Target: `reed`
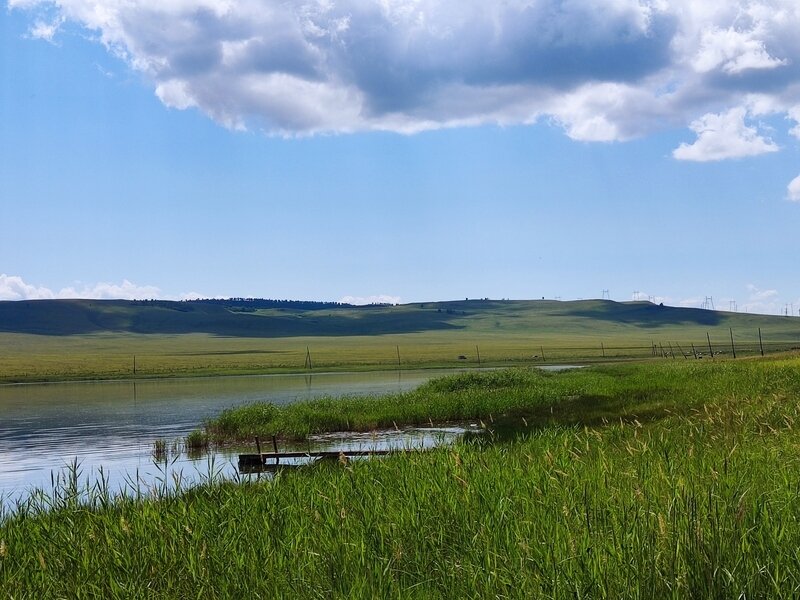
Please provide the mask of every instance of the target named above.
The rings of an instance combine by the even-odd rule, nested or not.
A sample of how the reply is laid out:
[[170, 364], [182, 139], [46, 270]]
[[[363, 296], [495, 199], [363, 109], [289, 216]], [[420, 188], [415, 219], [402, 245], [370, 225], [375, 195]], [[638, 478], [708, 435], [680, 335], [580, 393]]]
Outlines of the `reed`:
[[326, 397], [279, 406], [267, 403], [255, 403], [225, 410], [193, 435], [206, 435], [215, 443], [250, 442], [256, 436], [267, 438], [273, 435], [289, 439], [301, 439], [310, 434], [344, 430], [362, 431], [406, 425], [471, 421], [490, 423], [499, 433], [508, 428], [512, 431], [523, 421], [536, 428], [556, 424], [596, 424], [615, 419], [657, 419], [671, 412], [685, 411], [699, 403], [719, 401], [734, 393], [751, 396], [768, 394], [777, 384], [794, 393], [800, 393], [800, 378], [796, 378], [797, 358], [766, 361], [677, 362], [640, 364], [606, 365], [556, 372], [546, 372], [533, 368], [516, 368], [493, 371], [466, 372], [433, 380], [410, 392], [383, 396]]

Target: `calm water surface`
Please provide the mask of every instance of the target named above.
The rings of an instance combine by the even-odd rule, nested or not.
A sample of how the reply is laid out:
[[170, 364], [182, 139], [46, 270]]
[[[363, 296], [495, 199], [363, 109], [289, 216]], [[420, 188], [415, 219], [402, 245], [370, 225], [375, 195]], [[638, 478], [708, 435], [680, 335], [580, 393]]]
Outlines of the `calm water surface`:
[[[200, 378], [189, 379], [13, 385], [0, 386], [0, 495], [6, 503], [36, 487], [49, 488], [52, 474], [77, 458], [85, 478], [95, 475], [101, 466], [115, 490], [131, 478], [147, 483], [152, 478], [163, 477], [163, 465], [155, 466], [153, 458], [153, 446], [156, 439], [178, 440], [225, 408], [260, 401], [283, 404], [322, 395], [365, 394], [383, 394], [410, 390], [433, 377], [453, 371], [414, 371]], [[191, 482], [208, 473], [212, 457], [216, 471], [233, 472], [236, 458], [232, 452], [192, 459], [180, 452], [170, 453], [169, 469]], [[388, 442], [384, 437], [356, 436], [347, 439], [325, 436], [313, 441], [319, 448], [385, 446]], [[439, 436], [454, 435], [445, 431], [417, 431], [410, 443], [429, 445]]]
[[[323, 395], [382, 394], [407, 391], [434, 377], [449, 374], [455, 370], [421, 370], [411, 371], [251, 376], [156, 380], [10, 385], [0, 386], [0, 505], [10, 506], [15, 499], [26, 496], [33, 488], [50, 488], [52, 476], [77, 459], [84, 479], [96, 477], [101, 466], [114, 491], [134, 480], [146, 487], [164, 475], [164, 463], [155, 464], [153, 454], [156, 439], [179, 440], [208, 418], [218, 415], [224, 408], [260, 401], [284, 404]], [[415, 428], [402, 431], [376, 434], [319, 436], [311, 441], [314, 449], [370, 448], [400, 446], [429, 446], [450, 440], [464, 432], [457, 428]], [[180, 475], [185, 482], [191, 483], [209, 474], [211, 469], [224, 475], [234, 474], [238, 451], [218, 452], [198, 458], [188, 456], [178, 447], [168, 453], [168, 476]]]

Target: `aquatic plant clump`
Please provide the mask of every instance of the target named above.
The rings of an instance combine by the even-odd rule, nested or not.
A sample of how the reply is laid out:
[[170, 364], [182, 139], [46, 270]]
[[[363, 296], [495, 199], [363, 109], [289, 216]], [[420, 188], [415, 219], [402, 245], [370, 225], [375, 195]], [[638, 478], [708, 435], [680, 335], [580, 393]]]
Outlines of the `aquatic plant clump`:
[[303, 439], [310, 434], [338, 431], [365, 431], [409, 425], [438, 424], [450, 422], [481, 421], [500, 431], [507, 422], [513, 429], [522, 418], [532, 425], [545, 426], [557, 423], [597, 424], [621, 418], [642, 420], [659, 418], [670, 412], [682, 412], [700, 403], [726, 399], [730, 394], [765, 395], [778, 384], [800, 393], [800, 378], [796, 377], [796, 359], [763, 361], [717, 362], [685, 361], [664, 363], [609, 365], [547, 373], [535, 368], [520, 368], [466, 372], [432, 380], [410, 392], [380, 396], [327, 397], [278, 406], [267, 403], [258, 403], [227, 409], [193, 435], [205, 434], [216, 443], [239, 442], [252, 443], [253, 438], [276, 436], [289, 439]]

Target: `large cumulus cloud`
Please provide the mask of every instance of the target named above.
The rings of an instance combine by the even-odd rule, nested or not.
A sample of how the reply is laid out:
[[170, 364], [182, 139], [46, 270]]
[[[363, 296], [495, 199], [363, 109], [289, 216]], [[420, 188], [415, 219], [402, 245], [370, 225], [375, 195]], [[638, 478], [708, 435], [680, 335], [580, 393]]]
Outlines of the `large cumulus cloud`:
[[[51, 39], [59, 28], [74, 24], [92, 31], [100, 42], [149, 79], [162, 103], [180, 109], [195, 107], [225, 126], [287, 135], [378, 130], [405, 132], [482, 123], [517, 124], [551, 118], [573, 139], [597, 141], [627, 140], [665, 127], [692, 126], [698, 141], [675, 150], [675, 159], [718, 160], [775, 151], [778, 147], [758, 129], [758, 116], [788, 114], [790, 128], [800, 113], [800, 6], [797, 0], [445, 0], [10, 0], [10, 7], [31, 12], [31, 34]], [[708, 134], [707, 125], [720, 128]]]

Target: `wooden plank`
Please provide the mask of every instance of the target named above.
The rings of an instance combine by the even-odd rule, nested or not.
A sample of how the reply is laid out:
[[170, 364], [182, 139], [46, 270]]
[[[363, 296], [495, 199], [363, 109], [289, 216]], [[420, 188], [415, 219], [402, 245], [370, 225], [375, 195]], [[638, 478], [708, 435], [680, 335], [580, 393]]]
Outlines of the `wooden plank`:
[[345, 450], [321, 451], [297, 451], [275, 452], [263, 452], [259, 454], [239, 454], [239, 466], [255, 466], [267, 464], [268, 461], [273, 460], [277, 463], [280, 459], [291, 458], [338, 458], [343, 455], [346, 457], [375, 456], [418, 451], [418, 450], [401, 449]]

